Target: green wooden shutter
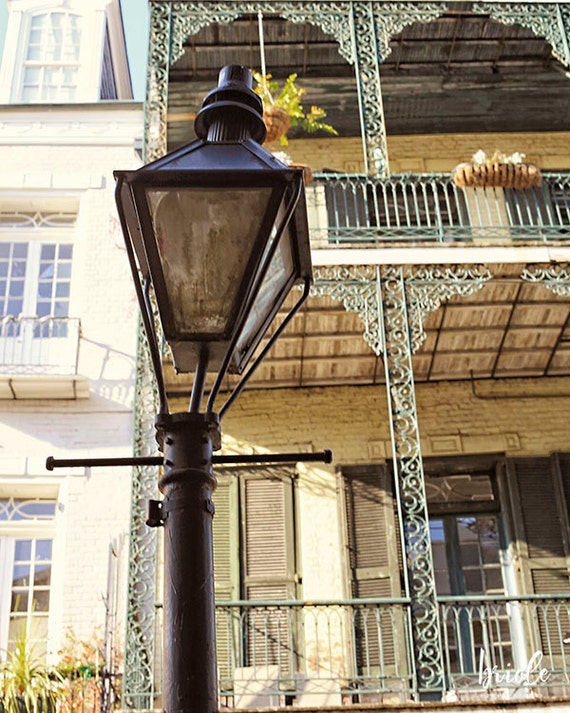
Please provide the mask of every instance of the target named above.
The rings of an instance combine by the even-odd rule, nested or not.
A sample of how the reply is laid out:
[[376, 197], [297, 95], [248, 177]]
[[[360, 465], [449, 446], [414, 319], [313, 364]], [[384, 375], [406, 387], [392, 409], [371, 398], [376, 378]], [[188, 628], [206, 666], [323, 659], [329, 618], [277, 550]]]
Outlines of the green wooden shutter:
[[[220, 471], [216, 473], [218, 485], [213, 497], [215, 505], [215, 515], [213, 521], [213, 537], [215, 597], [217, 602], [231, 601], [239, 599], [239, 530], [238, 501], [238, 481], [230, 472]], [[216, 636], [218, 667], [221, 693], [231, 691], [233, 684], [233, 670], [240, 660], [240, 646], [239, 627], [236, 623], [235, 613], [231, 608], [217, 607], [216, 614]]]
[[[398, 547], [400, 536], [395, 513], [391, 472], [386, 464], [342, 468], [342, 490], [346, 529], [346, 541], [350, 592], [353, 598], [390, 598], [402, 596], [401, 577], [401, 558]], [[364, 607], [354, 612], [354, 641], [356, 652], [357, 672], [359, 676], [384, 675], [388, 677], [406, 674], [405, 632], [400, 608], [395, 607], [374, 609]]]
[[[240, 472], [240, 498], [242, 553], [242, 589], [244, 598], [248, 600], [295, 600], [297, 588], [293, 488], [295, 470], [291, 468], [263, 467]], [[288, 608], [265, 607], [253, 609], [248, 613], [246, 639], [247, 665], [253, 666], [278, 665], [280, 678], [289, 676], [295, 667], [295, 645], [296, 630], [295, 611]]]
[[[570, 477], [568, 457], [551, 457], [519, 458], [507, 460], [507, 472], [513, 512], [514, 541], [522, 591], [531, 594], [567, 594], [570, 590], [568, 538], [568, 515], [565, 503], [563, 481]], [[570, 629], [567, 613], [564, 622], [557, 617], [556, 605], [539, 608], [535, 614], [527, 613], [527, 630], [531, 633], [530, 650], [540, 649], [549, 660], [545, 665], [556, 665], [562, 654], [561, 634]], [[562, 478], [561, 470], [567, 474]]]

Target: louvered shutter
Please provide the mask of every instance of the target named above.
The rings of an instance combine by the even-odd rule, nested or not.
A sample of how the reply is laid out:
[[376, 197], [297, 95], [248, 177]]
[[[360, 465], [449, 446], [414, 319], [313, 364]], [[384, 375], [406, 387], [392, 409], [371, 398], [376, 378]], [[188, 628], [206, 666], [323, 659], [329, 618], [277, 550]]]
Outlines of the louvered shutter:
[[[568, 456], [562, 459], [544, 457], [509, 459], [507, 468], [513, 513], [514, 540], [520, 567], [521, 584], [524, 593], [537, 594], [568, 594], [570, 587], [568, 548], [568, 518], [562, 481], [568, 480], [570, 474], [561, 479], [561, 465], [568, 475]], [[562, 655], [561, 628], [563, 633], [570, 629], [567, 614], [564, 622], [557, 618], [555, 607], [540, 607], [535, 616], [529, 615], [527, 624], [529, 631], [535, 631], [534, 640], [529, 643], [535, 650], [540, 649], [545, 655], [552, 657], [548, 665], [554, 665]]]
[[[239, 599], [239, 525], [238, 502], [238, 481], [230, 472], [216, 472], [218, 485], [213, 497], [215, 505], [215, 515], [213, 521], [213, 536], [215, 597], [217, 602], [227, 602]], [[235, 613], [232, 609], [218, 606], [216, 610], [216, 635], [219, 678], [222, 693], [231, 690], [233, 683], [233, 671], [236, 665], [240, 665], [240, 650], [239, 627], [236, 621]]]
[[[350, 591], [353, 598], [390, 598], [402, 596], [400, 566], [401, 557], [398, 552], [399, 532], [396, 523], [391, 474], [386, 465], [378, 465], [344, 468], [342, 474]], [[385, 674], [391, 676], [397, 671], [402, 675], [405, 671], [405, 634], [400, 609], [383, 607], [378, 609], [364, 607], [356, 609], [354, 631], [358, 676]]]
[[[290, 600], [296, 597], [295, 541], [293, 509], [293, 480], [294, 470], [290, 468], [259, 468], [242, 472], [240, 476], [240, 498], [242, 525], [242, 582], [244, 598], [250, 600]], [[246, 647], [249, 665], [278, 665], [280, 677], [290, 674], [294, 667], [294, 640], [295, 632], [294, 611], [287, 608], [253, 608], [248, 615], [247, 638]]]

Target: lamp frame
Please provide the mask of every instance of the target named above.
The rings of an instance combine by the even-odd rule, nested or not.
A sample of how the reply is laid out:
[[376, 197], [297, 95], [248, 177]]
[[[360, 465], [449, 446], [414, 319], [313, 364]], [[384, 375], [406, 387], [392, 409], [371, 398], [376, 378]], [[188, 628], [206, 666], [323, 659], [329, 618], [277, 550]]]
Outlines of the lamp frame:
[[[307, 298], [312, 280], [312, 272], [306, 212], [296, 210], [298, 205], [305, 202], [303, 171], [286, 167], [253, 140], [216, 142], [231, 150], [233, 145], [245, 149], [255, 157], [257, 167], [262, 161], [266, 167], [226, 169], [218, 171], [202, 169], [164, 168], [165, 164], [178, 160], [207, 146], [208, 142], [199, 139], [137, 170], [116, 171], [116, 197], [120, 220], [139, 301], [144, 307], [143, 321], [160, 394], [161, 412], [167, 412], [167, 402], [157, 333], [151, 291], [155, 296], [164, 337], [174, 350], [182, 343], [192, 344], [196, 350], [196, 369], [207, 369], [213, 358], [219, 365], [206, 410], [211, 411], [227, 372], [243, 375], [236, 388], [240, 392], [259, 364], [258, 359], [244, 372], [260, 343], [295, 284], [300, 283], [303, 288], [301, 299], [296, 302], [269, 340], [271, 347]], [[177, 336], [173, 314], [147, 198], [148, 189], [242, 189], [270, 188], [271, 192], [261, 224], [228, 323], [231, 327], [221, 335], [193, 334]], [[289, 240], [294, 269], [276, 296], [274, 304], [239, 355], [236, 351], [236, 346], [259, 293], [264, 278], [282, 238], [283, 231], [290, 225], [295, 234]], [[275, 227], [275, 216], [285, 197], [285, 205], [280, 223]], [[227, 410], [229, 404], [220, 410], [220, 415]], [[262, 353], [264, 358], [268, 350], [264, 348]]]

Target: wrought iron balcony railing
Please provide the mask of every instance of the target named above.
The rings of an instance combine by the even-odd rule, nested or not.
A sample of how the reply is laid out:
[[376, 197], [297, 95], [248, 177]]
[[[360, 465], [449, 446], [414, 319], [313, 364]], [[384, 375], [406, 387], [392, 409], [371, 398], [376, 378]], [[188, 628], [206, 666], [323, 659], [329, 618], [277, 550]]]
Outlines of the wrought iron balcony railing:
[[455, 186], [449, 174], [394, 175], [388, 178], [321, 172], [307, 188], [307, 203], [313, 248], [418, 242], [437, 243], [484, 243], [488, 241], [509, 244], [535, 242], [570, 241], [570, 173], [544, 173], [542, 185], [528, 189], [484, 188], [461, 189]]
[[316, 603], [290, 602], [231, 602], [217, 604], [217, 642], [221, 697], [232, 697], [235, 707], [285, 704], [289, 698], [295, 698], [296, 705], [325, 705], [366, 699], [367, 694], [379, 694], [387, 698], [407, 697], [413, 690], [413, 677], [408, 642], [409, 616], [408, 599], [371, 599]]
[[39, 317], [22, 317], [6, 316], [0, 320], [0, 374], [42, 374], [71, 376], [77, 374], [80, 333], [80, 322], [79, 318]]
[[[218, 669], [222, 702], [231, 707], [250, 708], [296, 704], [315, 708], [346, 703], [410, 702], [417, 699], [410, 627], [410, 599], [360, 599], [309, 603], [300, 601], [248, 601], [218, 602], [216, 606]], [[444, 655], [443, 698], [470, 700], [482, 698], [489, 701], [513, 697], [541, 698], [570, 695], [570, 595], [521, 596], [439, 597], [439, 605]], [[160, 649], [160, 606], [157, 610], [157, 642]], [[156, 650], [155, 666], [160, 669], [160, 655]]]
[[465, 694], [477, 692], [487, 695], [497, 692], [523, 692], [534, 696], [547, 692], [552, 695], [570, 695], [570, 596], [549, 595], [535, 596], [531, 595], [514, 597], [501, 596], [463, 597], [440, 597], [440, 608], [448, 689]]

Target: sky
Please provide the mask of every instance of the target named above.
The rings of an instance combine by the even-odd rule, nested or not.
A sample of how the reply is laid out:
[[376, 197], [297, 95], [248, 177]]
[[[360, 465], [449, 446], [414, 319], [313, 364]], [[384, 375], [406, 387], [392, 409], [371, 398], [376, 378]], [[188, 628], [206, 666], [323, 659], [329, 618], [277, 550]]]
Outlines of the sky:
[[[145, 93], [147, 48], [148, 38], [148, 0], [121, 0], [131, 75], [133, 87], [134, 98], [139, 101], [143, 101]], [[7, 11], [6, 0], [0, 0], [0, 55], [3, 48], [7, 21]]]

